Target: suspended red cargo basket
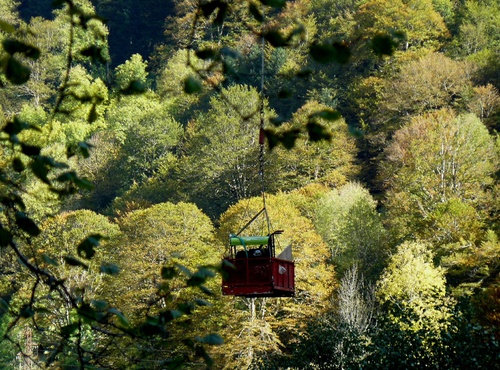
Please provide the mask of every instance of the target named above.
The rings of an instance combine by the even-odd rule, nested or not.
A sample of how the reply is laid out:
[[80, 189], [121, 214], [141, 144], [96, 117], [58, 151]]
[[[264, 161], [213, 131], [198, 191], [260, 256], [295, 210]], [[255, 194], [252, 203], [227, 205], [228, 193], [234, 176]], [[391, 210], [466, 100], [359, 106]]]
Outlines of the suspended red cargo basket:
[[249, 297], [293, 297], [295, 292], [294, 279], [294, 264], [290, 245], [279, 255], [275, 257], [275, 236], [283, 231], [277, 231], [267, 236], [239, 236], [231, 235], [229, 239], [230, 249], [230, 256], [224, 259], [224, 270], [222, 286], [222, 294]]

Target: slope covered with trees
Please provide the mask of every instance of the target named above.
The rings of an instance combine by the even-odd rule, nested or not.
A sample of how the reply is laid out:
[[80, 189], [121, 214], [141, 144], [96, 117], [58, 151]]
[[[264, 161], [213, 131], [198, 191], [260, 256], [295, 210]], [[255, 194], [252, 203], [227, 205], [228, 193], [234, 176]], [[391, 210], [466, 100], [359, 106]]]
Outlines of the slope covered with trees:
[[[500, 137], [500, 6], [496, 0], [292, 0], [231, 1], [213, 0], [131, 1], [71, 0], [45, 1], [0, 1], [0, 368], [103, 368], [172, 369], [176, 368], [255, 369], [463, 368], [494, 369], [500, 367]], [[296, 269], [296, 290], [294, 298], [241, 298], [220, 295], [220, 262], [226, 248], [228, 234], [236, 232], [262, 208], [262, 188], [273, 229], [283, 229], [279, 248], [292, 244]], [[268, 233], [264, 222], [254, 221], [246, 230], [251, 234]], [[259, 152], [259, 130], [267, 143], [262, 158]]]

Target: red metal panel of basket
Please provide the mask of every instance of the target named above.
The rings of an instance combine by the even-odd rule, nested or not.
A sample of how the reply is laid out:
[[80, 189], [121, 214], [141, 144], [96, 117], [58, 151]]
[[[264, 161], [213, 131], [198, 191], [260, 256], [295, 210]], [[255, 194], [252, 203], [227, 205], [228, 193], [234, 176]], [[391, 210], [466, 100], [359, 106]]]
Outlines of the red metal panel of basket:
[[252, 297], [285, 297], [294, 295], [294, 262], [274, 258], [236, 258], [232, 259], [228, 258], [226, 261], [231, 263], [235, 268], [226, 267], [223, 279], [222, 290], [223, 294]]

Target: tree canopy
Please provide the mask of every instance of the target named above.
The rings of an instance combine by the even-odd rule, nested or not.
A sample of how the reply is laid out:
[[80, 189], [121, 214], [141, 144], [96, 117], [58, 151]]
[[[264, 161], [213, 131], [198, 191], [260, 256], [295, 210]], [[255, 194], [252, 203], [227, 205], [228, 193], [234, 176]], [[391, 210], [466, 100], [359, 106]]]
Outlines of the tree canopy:
[[[499, 327], [500, 282], [499, 165], [500, 151], [499, 4], [493, 0], [258, 0], [235, 2], [222, 0], [128, 1], [88, 0], [26, 1], [0, 0], [0, 299], [0, 368], [221, 369], [497, 368], [500, 362]], [[220, 288], [229, 234], [242, 229], [249, 235], [265, 235], [279, 229], [278, 252], [291, 245], [295, 266], [295, 296], [284, 298], [253, 298], [222, 295]]]

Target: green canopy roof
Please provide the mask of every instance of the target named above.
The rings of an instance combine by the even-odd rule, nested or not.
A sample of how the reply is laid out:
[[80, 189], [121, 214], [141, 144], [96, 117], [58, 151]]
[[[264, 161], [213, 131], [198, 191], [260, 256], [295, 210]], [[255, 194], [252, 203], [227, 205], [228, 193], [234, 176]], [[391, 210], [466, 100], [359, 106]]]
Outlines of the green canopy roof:
[[253, 245], [267, 245], [270, 237], [268, 236], [247, 236], [239, 237], [231, 236], [230, 239], [230, 245], [234, 246], [239, 245], [246, 245], [244, 246]]

